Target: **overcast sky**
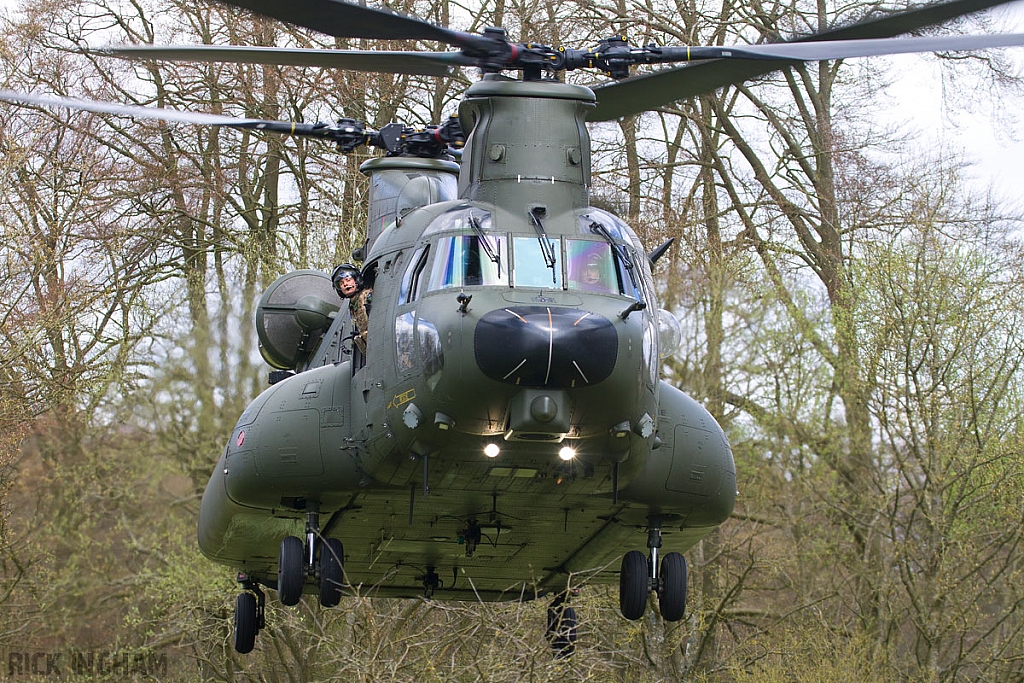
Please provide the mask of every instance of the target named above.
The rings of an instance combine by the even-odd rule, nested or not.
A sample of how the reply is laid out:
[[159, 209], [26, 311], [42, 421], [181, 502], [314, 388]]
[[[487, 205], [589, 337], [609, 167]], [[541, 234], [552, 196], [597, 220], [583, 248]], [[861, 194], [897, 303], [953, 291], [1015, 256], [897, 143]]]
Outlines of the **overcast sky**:
[[[1024, 112], [1019, 99], [995, 98], [979, 90], [972, 101], [964, 102], [964, 93], [945, 96], [940, 67], [932, 56], [901, 55], [889, 58], [896, 79], [888, 93], [895, 105], [892, 114], [894, 119], [919, 132], [922, 147], [939, 146], [948, 151], [960, 152], [978, 162], [973, 171], [979, 188], [991, 185], [999, 197], [1024, 205]], [[996, 32], [1024, 32], [1024, 0], [1019, 0], [992, 11], [993, 18], [997, 20]], [[1024, 48], [1009, 48], [1004, 53], [1015, 61], [1018, 75], [1024, 75]]]

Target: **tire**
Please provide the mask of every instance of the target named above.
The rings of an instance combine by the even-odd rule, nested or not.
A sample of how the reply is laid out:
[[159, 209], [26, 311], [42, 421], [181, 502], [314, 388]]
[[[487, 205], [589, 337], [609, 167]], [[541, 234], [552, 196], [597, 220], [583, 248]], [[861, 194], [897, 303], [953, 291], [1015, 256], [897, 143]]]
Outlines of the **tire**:
[[570, 657], [575, 653], [578, 636], [577, 623], [578, 625], [576, 610], [572, 607], [557, 607], [548, 609], [547, 620], [547, 635], [556, 659], [562, 659]]
[[648, 560], [640, 551], [630, 551], [623, 557], [620, 574], [620, 609], [623, 616], [630, 620], [639, 620], [644, 614], [649, 592], [649, 585]]
[[662, 588], [659, 594], [659, 605], [661, 614], [665, 621], [672, 622], [679, 621], [684, 615], [687, 592], [687, 566], [685, 558], [680, 553], [672, 552], [664, 556], [661, 563], [661, 570]]
[[242, 593], [237, 596], [236, 603], [234, 625], [234, 650], [241, 654], [247, 654], [253, 650], [257, 633], [257, 603], [255, 595], [251, 593]]
[[306, 572], [304, 546], [302, 539], [289, 535], [282, 540], [279, 557], [278, 584], [277, 589], [280, 602], [288, 607], [298, 604], [302, 594]]
[[343, 567], [344, 549], [341, 541], [334, 538], [329, 538], [320, 545], [319, 572], [319, 600], [321, 605], [325, 607], [334, 607], [340, 602], [342, 586], [344, 585], [344, 576]]

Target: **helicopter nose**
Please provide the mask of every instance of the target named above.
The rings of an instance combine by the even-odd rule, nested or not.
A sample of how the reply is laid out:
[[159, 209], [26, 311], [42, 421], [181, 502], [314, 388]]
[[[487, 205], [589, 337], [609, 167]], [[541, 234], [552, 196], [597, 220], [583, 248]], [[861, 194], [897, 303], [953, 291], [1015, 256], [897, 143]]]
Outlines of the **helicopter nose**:
[[476, 325], [474, 340], [475, 353], [478, 366], [491, 379], [522, 386], [569, 388], [595, 384], [607, 378], [615, 366], [618, 349], [617, 333], [612, 323], [602, 315], [578, 309], [538, 306], [520, 306], [493, 310], [484, 315]]

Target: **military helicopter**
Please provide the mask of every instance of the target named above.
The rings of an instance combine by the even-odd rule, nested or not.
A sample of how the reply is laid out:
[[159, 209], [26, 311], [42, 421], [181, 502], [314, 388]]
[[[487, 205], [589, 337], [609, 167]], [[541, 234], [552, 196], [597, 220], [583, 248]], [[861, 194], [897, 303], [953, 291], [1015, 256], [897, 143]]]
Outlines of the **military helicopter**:
[[[637, 47], [616, 36], [589, 50], [556, 49], [531, 43], [510, 43], [500, 27], [469, 35], [409, 16], [335, 0], [231, 0], [229, 4], [338, 37], [432, 40], [460, 48], [450, 52], [376, 52], [137, 46], [101, 50], [120, 57], [299, 64], [440, 75], [457, 66], [477, 66], [485, 75], [466, 91], [456, 119], [418, 131], [398, 124], [373, 132], [357, 121], [307, 125], [203, 115], [3, 92], [0, 98], [12, 101], [322, 137], [346, 150], [368, 143], [388, 153], [362, 165], [372, 185], [366, 240], [355, 265], [338, 269], [373, 290], [367, 330], [358, 330], [331, 276], [306, 269], [283, 275], [263, 294], [256, 313], [261, 352], [271, 367], [270, 385], [240, 416], [203, 496], [197, 534], [205, 556], [237, 570], [242, 591], [235, 602], [235, 650], [249, 653], [265, 623], [265, 588], [274, 589], [283, 605], [296, 605], [308, 592], [329, 608], [349, 594], [449, 600], [519, 600], [551, 596], [547, 633], [557, 654], [572, 654], [577, 620], [569, 599], [582, 584], [618, 583], [622, 616], [640, 620], [653, 593], [665, 621], [684, 617], [687, 589], [686, 552], [730, 516], [738, 490], [732, 452], [720, 425], [694, 399], [659, 378], [660, 360], [678, 341], [673, 317], [659, 309], [652, 270], [672, 242], [647, 252], [628, 224], [589, 203], [591, 151], [586, 123], [628, 115], [770, 72], [798, 61], [1024, 44], [1020, 34], [889, 39], [894, 36], [1000, 4], [997, 0], [953, 0], [834, 29], [790, 42], [736, 47]], [[591, 88], [560, 82], [560, 72], [594, 68], [618, 80]], [[630, 77], [632, 65], [689, 62], [699, 63]], [[450, 154], [464, 145], [460, 166]], [[355, 340], [366, 332], [365, 351]]]

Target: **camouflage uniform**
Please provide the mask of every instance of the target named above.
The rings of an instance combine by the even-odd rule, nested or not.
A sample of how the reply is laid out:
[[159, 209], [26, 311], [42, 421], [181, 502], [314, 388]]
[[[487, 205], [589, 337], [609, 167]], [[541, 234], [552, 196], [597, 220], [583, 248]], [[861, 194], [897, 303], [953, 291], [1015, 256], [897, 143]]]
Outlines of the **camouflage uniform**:
[[372, 289], [362, 289], [349, 300], [349, 310], [354, 332], [354, 343], [365, 356], [367, 346], [368, 320], [368, 316], [370, 311], [372, 298]]

